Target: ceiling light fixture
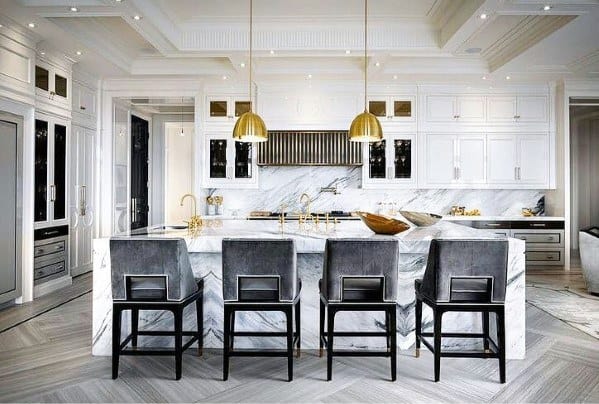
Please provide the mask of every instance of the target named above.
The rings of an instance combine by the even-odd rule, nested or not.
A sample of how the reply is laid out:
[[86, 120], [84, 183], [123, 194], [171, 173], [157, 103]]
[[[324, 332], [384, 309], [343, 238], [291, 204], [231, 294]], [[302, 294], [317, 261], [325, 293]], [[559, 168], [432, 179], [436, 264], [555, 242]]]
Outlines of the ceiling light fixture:
[[351, 52], [351, 50], [346, 50], [345, 53], [347, 55], [349, 55]]
[[270, 52], [271, 55], [274, 55], [275, 51], [271, 49]]
[[380, 67], [380, 62], [377, 61], [375, 64], [376, 67]]
[[79, 57], [80, 56], [82, 55], [82, 51], [78, 51], [80, 50], [76, 51], [76, 53]]
[[393, 80], [397, 80], [398, 78], [398, 76], [397, 75], [393, 75]]
[[139, 15], [135, 15], [134, 14], [133, 19], [138, 21], [142, 19], [143, 18]]
[[488, 18], [488, 15], [485, 13], [481, 13], [483, 14], [480, 14], [479, 18], [484, 20]]
[[[253, 113], [252, 90], [252, 51], [253, 29], [253, 1], [250, 0], [249, 4], [250, 8], [249, 15], [249, 93], [250, 107], [249, 111], [241, 115], [235, 124], [233, 131], [233, 137], [235, 141], [244, 142], [263, 142], [268, 140], [268, 134], [265, 123], [258, 114]], [[271, 54], [273, 54], [274, 50], [271, 50]]]
[[77, 7], [73, 6], [71, 8], [70, 6], [70, 11], [73, 12], [77, 12], [79, 11]]
[[228, 78], [228, 76], [224, 75], [222, 77], [223, 80], [227, 80]]
[[509, 75], [505, 77], [506, 80], [510, 80], [511, 78]]
[[550, 5], [545, 5], [543, 8], [544, 11], [548, 11], [552, 9], [552, 6]]
[[29, 24], [28, 22], [28, 27], [31, 28], [35, 28], [36, 26], [36, 24], [32, 22], [30, 22]]
[[368, 110], [367, 95], [367, 69], [368, 65], [367, 52], [367, 37], [368, 27], [367, 23], [368, 7], [368, 0], [365, 0], [364, 27], [364, 112], [355, 117], [350, 126], [348, 136], [350, 141], [363, 142], [372, 142], [381, 140], [383, 137], [383, 132], [380, 123], [375, 115], [371, 114]]
[[313, 77], [312, 74], [308, 74], [307, 77], [309, 79], [311, 79]]
[[482, 78], [481, 76], [482, 80], [487, 80], [487, 76], [482, 76]]
[[46, 54], [45, 51], [41, 51], [40, 54], [41, 56], [42, 54], [42, 56]]
[[241, 64], [240, 62], [240, 67], [244, 68], [246, 66], [244, 62], [242, 62]]

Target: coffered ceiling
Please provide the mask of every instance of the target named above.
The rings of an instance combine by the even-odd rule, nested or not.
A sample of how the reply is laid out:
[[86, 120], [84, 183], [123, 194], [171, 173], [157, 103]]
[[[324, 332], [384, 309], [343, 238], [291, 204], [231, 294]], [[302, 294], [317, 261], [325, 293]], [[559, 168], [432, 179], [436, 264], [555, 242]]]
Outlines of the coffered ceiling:
[[[459, 80], [485, 79], [500, 82], [508, 75], [515, 81], [544, 81], [573, 77], [599, 77], [599, 0], [369, 0], [369, 73], [372, 81]], [[244, 81], [248, 73], [248, 0], [0, 0], [0, 14], [26, 27], [29, 22], [35, 22], [37, 27], [29, 30], [40, 39], [40, 47], [56, 48], [102, 77], [123, 77], [144, 75], [205, 77], [217, 80]], [[304, 79], [309, 75], [316, 79], [358, 79], [363, 73], [363, 0], [254, 0], [254, 71], [257, 80]]]

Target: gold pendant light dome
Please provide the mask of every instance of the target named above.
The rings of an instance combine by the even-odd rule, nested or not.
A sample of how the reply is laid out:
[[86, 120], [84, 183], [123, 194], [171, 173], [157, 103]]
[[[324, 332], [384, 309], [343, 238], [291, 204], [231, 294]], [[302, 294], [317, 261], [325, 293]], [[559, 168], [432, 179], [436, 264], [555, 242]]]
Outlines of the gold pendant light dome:
[[252, 51], [253, 29], [253, 1], [250, 0], [249, 27], [249, 88], [250, 110], [239, 117], [233, 129], [233, 137], [235, 141], [242, 142], [263, 142], [268, 140], [268, 133], [264, 122], [261, 117], [253, 112], [252, 89]]
[[247, 111], [238, 118], [233, 130], [233, 137], [236, 141], [243, 142], [263, 142], [268, 140], [268, 134], [265, 123], [260, 116], [250, 111]]
[[355, 117], [350, 126], [350, 129], [348, 135], [350, 141], [359, 142], [375, 142], [383, 139], [383, 132], [379, 121], [376, 116], [368, 111], [367, 94], [367, 67], [368, 63], [367, 58], [367, 35], [368, 29], [367, 22], [368, 0], [365, 0], [364, 27], [364, 112]]

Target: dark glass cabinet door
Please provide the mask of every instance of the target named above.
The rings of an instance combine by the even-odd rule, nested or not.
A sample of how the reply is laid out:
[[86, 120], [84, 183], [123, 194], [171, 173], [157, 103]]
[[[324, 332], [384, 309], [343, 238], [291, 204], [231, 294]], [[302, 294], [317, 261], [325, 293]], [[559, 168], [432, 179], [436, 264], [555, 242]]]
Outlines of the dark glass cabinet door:
[[403, 179], [408, 179], [412, 177], [412, 161], [411, 163], [412, 141], [409, 139], [395, 139], [394, 142], [394, 178]]
[[47, 220], [47, 191], [48, 173], [47, 169], [48, 165], [48, 122], [37, 120], [35, 122], [35, 130], [34, 173], [35, 177], [34, 184], [34, 220], [37, 222], [42, 222]]
[[131, 187], [131, 208], [130, 229], [133, 230], [146, 227], [148, 226], [149, 205], [149, 191], [148, 187], [149, 171], [148, 163], [149, 159], [149, 122], [136, 116], [132, 115], [131, 118], [131, 171], [130, 175]]
[[385, 170], [386, 166], [386, 140], [381, 140], [383, 141], [370, 143], [369, 148], [369, 177], [374, 179], [379, 178], [384, 179], [386, 176]]
[[53, 193], [52, 197], [53, 205], [53, 220], [66, 219], [66, 162], [67, 140], [67, 129], [65, 125], [54, 124], [54, 163], [53, 170], [54, 174]]
[[227, 178], [227, 140], [221, 139], [211, 139], [210, 142], [209, 170], [210, 174], [210, 178]]
[[244, 142], [235, 142], [235, 178], [252, 178], [252, 144]]

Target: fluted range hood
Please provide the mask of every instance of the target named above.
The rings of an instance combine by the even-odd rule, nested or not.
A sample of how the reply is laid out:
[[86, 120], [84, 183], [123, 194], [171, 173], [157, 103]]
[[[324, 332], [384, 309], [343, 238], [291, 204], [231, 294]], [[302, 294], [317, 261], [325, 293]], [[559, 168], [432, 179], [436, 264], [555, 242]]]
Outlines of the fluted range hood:
[[348, 141], [347, 131], [270, 131], [267, 142], [260, 143], [258, 151], [258, 165], [266, 166], [362, 166], [362, 144]]

